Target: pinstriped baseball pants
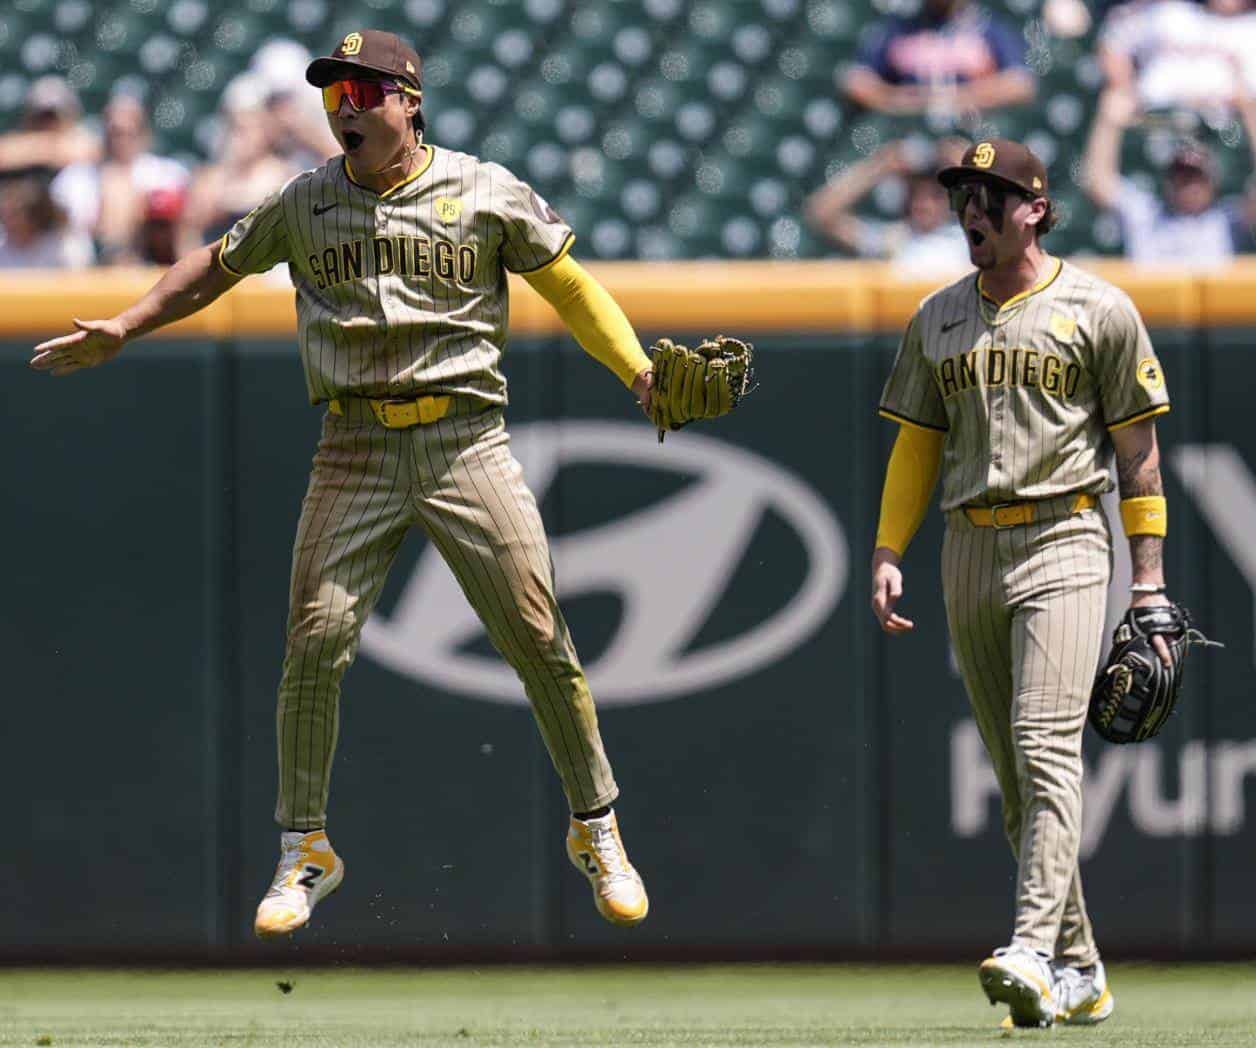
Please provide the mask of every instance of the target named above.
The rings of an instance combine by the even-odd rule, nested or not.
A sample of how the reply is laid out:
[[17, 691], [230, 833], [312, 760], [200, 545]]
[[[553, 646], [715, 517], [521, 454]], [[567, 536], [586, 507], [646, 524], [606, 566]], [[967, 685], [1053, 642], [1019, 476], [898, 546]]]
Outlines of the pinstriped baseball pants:
[[326, 414], [294, 545], [287, 640], [277, 712], [279, 778], [276, 819], [284, 828], [305, 829], [325, 825], [331, 766], [338, 736], [340, 683], [356, 652], [362, 626], [379, 596], [389, 568], [409, 527], [420, 526], [445, 560], [485, 626], [491, 642], [518, 673], [572, 811], [589, 810], [611, 802], [618, 792], [605, 754], [590, 693], [555, 595], [549, 550], [537, 505], [510, 450], [501, 410], [491, 409], [469, 414], [465, 402], [454, 401], [454, 413], [434, 423], [403, 430], [386, 429], [360, 410], [343, 418]]
[[942, 560], [946, 609], [953, 644], [978, 728], [989, 753], [1001, 789], [1005, 832], [1017, 859], [1016, 910], [1013, 941], [1044, 951], [1067, 964], [1089, 965], [1099, 958], [1083, 895], [1078, 863], [1082, 824], [1082, 738], [1090, 692], [1101, 649], [1107, 587], [1111, 570], [1111, 539], [1105, 515], [1097, 509], [1071, 514], [1069, 497], [1041, 503], [1038, 521], [1006, 530], [973, 526], [960, 510], [948, 513]]

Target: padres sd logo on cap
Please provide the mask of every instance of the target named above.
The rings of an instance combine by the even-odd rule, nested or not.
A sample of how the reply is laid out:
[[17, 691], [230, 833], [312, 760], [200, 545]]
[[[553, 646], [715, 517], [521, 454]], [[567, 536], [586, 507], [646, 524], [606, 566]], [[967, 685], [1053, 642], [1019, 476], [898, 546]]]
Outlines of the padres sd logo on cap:
[[360, 33], [356, 32], [352, 32], [345, 37], [341, 45], [340, 49], [342, 56], [356, 56], [360, 51], [363, 45], [363, 39]]
[[1146, 389], [1153, 392], [1163, 387], [1164, 383], [1163, 374], [1156, 360], [1152, 358], [1144, 358], [1137, 364], [1137, 377], [1140, 384]]
[[978, 145], [974, 152], [972, 160], [974, 165], [983, 169], [988, 169], [994, 164], [996, 154], [994, 147], [988, 142], [983, 142]]

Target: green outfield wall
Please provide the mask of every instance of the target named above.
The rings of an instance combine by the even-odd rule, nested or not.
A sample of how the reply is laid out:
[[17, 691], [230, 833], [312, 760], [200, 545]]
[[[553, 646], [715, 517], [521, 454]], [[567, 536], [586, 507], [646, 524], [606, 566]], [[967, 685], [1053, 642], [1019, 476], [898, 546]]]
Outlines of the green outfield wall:
[[[873, 411], [895, 342], [892, 334], [746, 333], [760, 348], [762, 390], [732, 417], [657, 441], [623, 389], [568, 341], [540, 333], [517, 337], [508, 354], [511, 432], [552, 534], [560, 592], [600, 704], [603, 730], [624, 793], [618, 807], [628, 845], [652, 892], [651, 918], [629, 934], [597, 920], [583, 879], [565, 864], [563, 801], [517, 686], [473, 625], [448, 575], [418, 534], [406, 543], [346, 684], [329, 829], [349, 868], [344, 886], [303, 935], [304, 948], [348, 956], [549, 951], [978, 953], [1008, 938], [1014, 868], [1000, 829], [997, 795], [950, 659], [939, 586], [940, 515], [932, 513], [906, 559], [906, 607], [919, 625], [914, 636], [886, 642], [868, 613], [866, 566], [892, 428]], [[149, 339], [103, 370], [54, 381], [25, 367], [31, 339], [9, 334], [0, 345], [7, 577], [5, 723], [0, 789], [9, 802], [0, 867], [0, 959], [101, 955], [288, 956], [250, 940], [251, 913], [275, 862], [273, 698], [280, 670], [290, 546], [319, 425], [288, 338], [207, 333], [177, 340]], [[1172, 591], [1227, 648], [1192, 656], [1181, 711], [1153, 744], [1118, 749], [1089, 738], [1084, 874], [1100, 943], [1112, 954], [1256, 950], [1255, 791], [1256, 432], [1250, 406], [1256, 382], [1256, 327], [1156, 329], [1175, 405], [1161, 426], [1171, 518], [1167, 571]]]

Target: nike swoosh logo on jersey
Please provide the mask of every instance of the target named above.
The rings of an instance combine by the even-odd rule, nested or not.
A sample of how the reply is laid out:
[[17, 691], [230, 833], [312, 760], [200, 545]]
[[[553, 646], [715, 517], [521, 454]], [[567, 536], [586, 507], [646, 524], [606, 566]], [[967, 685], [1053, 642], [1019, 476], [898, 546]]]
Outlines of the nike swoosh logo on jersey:
[[966, 322], [962, 317], [961, 319], [953, 320], [940, 326], [940, 333], [944, 333]]
[[315, 216], [320, 216], [339, 205], [337, 200], [332, 202], [320, 205], [314, 205], [313, 212]]

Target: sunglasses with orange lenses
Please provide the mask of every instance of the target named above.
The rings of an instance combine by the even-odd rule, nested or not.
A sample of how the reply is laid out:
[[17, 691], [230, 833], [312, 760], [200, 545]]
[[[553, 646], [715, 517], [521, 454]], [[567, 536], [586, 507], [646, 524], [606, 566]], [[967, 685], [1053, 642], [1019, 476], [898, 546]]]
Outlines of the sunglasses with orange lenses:
[[406, 94], [419, 98], [419, 93], [413, 89], [391, 81], [356, 79], [347, 79], [334, 82], [322, 88], [323, 103], [326, 112], [333, 113], [338, 111], [344, 98], [348, 98], [351, 107], [359, 112], [377, 107], [383, 104], [385, 97], [390, 94]]

